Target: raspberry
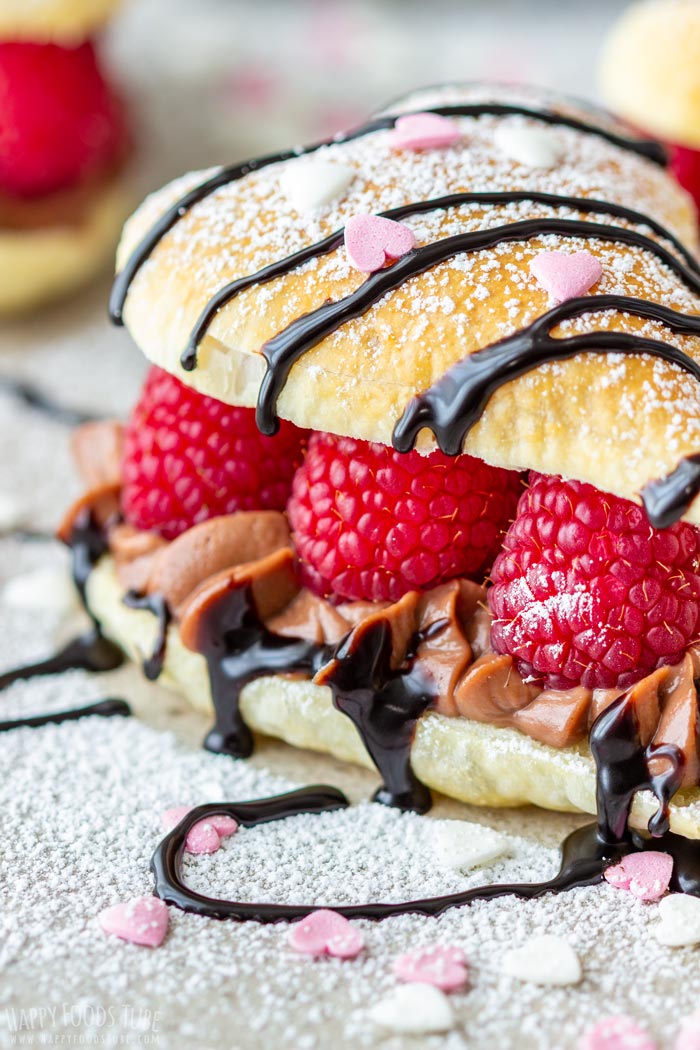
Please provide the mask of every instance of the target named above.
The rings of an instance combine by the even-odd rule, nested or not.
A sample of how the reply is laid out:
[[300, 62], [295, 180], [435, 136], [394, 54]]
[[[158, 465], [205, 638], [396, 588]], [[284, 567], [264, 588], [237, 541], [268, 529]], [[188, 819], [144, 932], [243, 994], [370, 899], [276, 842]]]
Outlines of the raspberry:
[[126, 520], [139, 529], [153, 531], [170, 540], [200, 521], [241, 510], [284, 509], [295, 469], [301, 462], [306, 433], [284, 421], [275, 437], [263, 437], [256, 427], [253, 409], [233, 407], [197, 392], [155, 366], [149, 370], [140, 398], [127, 425], [124, 444], [122, 506]]
[[530, 487], [521, 497], [516, 515], [493, 567], [489, 603], [494, 616], [491, 641], [496, 651], [512, 655], [522, 676], [553, 688], [588, 687], [626, 688], [659, 666], [678, 662], [689, 643], [697, 638], [700, 621], [700, 534], [696, 528], [681, 522], [661, 531], [651, 527], [642, 507], [604, 493], [589, 484], [532, 473]]
[[425, 457], [416, 452], [401, 454], [386, 446], [317, 432], [311, 437], [305, 462], [295, 475], [288, 513], [299, 558], [302, 581], [316, 593], [341, 599], [396, 600], [409, 590], [426, 589], [452, 577], [467, 576], [480, 579], [499, 546], [500, 539], [515, 508], [520, 487], [519, 474], [495, 468], [467, 455], [452, 457], [436, 451]]
[[670, 170], [677, 180], [694, 198], [696, 202], [700, 207], [700, 150], [679, 146], [670, 146]]
[[88, 41], [76, 47], [65, 47], [54, 44], [0, 42], [0, 188], [15, 195], [32, 196], [49, 193], [105, 171], [127, 142], [127, 134], [122, 105], [99, 71], [93, 46]]

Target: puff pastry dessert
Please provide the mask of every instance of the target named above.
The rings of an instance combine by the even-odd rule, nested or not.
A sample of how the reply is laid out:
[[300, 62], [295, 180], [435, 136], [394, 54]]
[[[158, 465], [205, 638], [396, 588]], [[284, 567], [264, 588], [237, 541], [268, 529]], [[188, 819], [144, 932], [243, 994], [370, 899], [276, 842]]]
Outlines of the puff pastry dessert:
[[60, 295], [87, 280], [102, 268], [111, 254], [129, 205], [121, 174], [130, 149], [126, 117], [122, 101], [104, 75], [92, 38], [117, 4], [103, 0], [30, 0], [26, 3], [0, 2], [0, 78], [3, 84], [0, 121], [0, 314], [25, 309]]
[[695, 0], [644, 0], [627, 8], [609, 36], [604, 48], [601, 69], [601, 87], [603, 96], [610, 107], [635, 125], [668, 144], [671, 171], [700, 203], [700, 4]]
[[207, 747], [246, 756], [255, 730], [379, 769], [380, 800], [425, 811], [431, 788], [475, 804], [541, 806], [598, 813], [603, 836], [619, 842], [628, 824], [700, 838], [697, 687], [700, 614], [700, 280], [696, 215], [691, 199], [667, 174], [665, 150], [581, 104], [521, 89], [455, 85], [414, 93], [360, 127], [327, 143], [185, 177], [148, 198], [124, 228], [111, 310], [154, 364], [129, 424], [94, 424], [76, 434], [75, 453], [88, 489], [61, 526], [84, 571], [86, 601], [105, 633], [199, 708], [216, 712]]

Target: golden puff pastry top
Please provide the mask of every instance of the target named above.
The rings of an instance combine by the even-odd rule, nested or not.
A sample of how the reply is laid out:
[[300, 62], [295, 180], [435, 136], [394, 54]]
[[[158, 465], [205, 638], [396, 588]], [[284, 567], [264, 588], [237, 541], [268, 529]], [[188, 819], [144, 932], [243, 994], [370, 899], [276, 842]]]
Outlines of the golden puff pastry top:
[[[389, 131], [380, 131], [272, 166], [226, 186], [194, 206], [163, 238], [132, 281], [123, 317], [137, 344], [150, 359], [195, 388], [232, 404], [254, 406], [264, 368], [261, 346], [302, 314], [352, 293], [367, 277], [351, 267], [343, 247], [267, 284], [252, 286], [219, 312], [202, 342], [196, 370], [184, 373], [178, 361], [201, 310], [224, 283], [256, 271], [342, 228], [351, 216], [463, 191], [534, 191], [614, 202], [650, 215], [697, 252], [697, 217], [692, 202], [659, 165], [590, 133], [541, 123], [526, 116], [455, 117], [463, 137], [454, 147], [416, 151], [393, 149]], [[302, 426], [390, 444], [394, 426], [411, 398], [426, 389], [464, 356], [520, 330], [556, 304], [531, 276], [528, 263], [543, 251], [589, 251], [599, 259], [604, 274], [592, 292], [641, 297], [685, 313], [700, 314], [700, 297], [649, 250], [598, 239], [545, 235], [453, 257], [408, 280], [356, 319], [343, 324], [296, 362], [278, 401], [279, 414]], [[682, 456], [700, 451], [700, 384], [677, 366], [649, 356], [588, 355], [542, 366], [498, 389], [466, 439], [464, 450], [498, 466], [564, 474], [634, 500], [645, 482], [674, 470]], [[524, 201], [497, 206], [469, 205], [407, 217], [419, 246], [450, 235], [547, 215], [628, 227], [620, 218]], [[284, 191], [281, 178], [290, 165], [305, 165], [320, 157], [352, 167], [357, 174], [338, 200], [313, 212], [298, 212]], [[464, 86], [425, 90], [400, 101], [390, 111], [419, 111], [438, 105], [493, 101], [573, 111], [570, 103], [520, 90]], [[670, 342], [700, 361], [700, 337], [675, 335], [664, 325], [608, 310], [565, 323], [555, 336], [616, 329]], [[209, 173], [186, 175], [148, 198], [126, 226], [118, 257], [120, 269], [162, 212]], [[504, 129], [540, 128], [560, 146], [562, 159], [547, 169], [517, 162], [503, 146]], [[421, 433], [419, 448], [435, 447], [431, 433]], [[700, 500], [686, 516], [700, 523]], [[646, 227], [635, 228], [659, 241]]]
[[630, 6], [615, 26], [605, 45], [601, 69], [601, 88], [606, 105], [638, 126], [669, 141], [700, 149], [700, 0], [646, 0]]
[[0, 0], [0, 38], [40, 42], [49, 41], [71, 44], [87, 38], [102, 26], [120, 5], [121, 0]]

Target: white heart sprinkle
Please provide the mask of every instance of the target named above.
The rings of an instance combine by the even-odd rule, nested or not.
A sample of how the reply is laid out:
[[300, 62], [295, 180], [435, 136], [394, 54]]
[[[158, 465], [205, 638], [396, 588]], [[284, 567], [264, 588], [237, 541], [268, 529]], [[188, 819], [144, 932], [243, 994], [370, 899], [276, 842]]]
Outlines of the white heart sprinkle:
[[505, 836], [491, 828], [459, 820], [442, 820], [434, 822], [431, 831], [431, 845], [440, 863], [454, 870], [464, 872], [476, 867], [487, 865], [508, 851], [508, 842]]
[[25, 511], [14, 495], [8, 492], [0, 492], [0, 532], [8, 532], [21, 526], [25, 523]]
[[369, 1018], [380, 1026], [395, 1032], [411, 1034], [423, 1034], [443, 1032], [452, 1028], [455, 1022], [454, 1012], [445, 994], [436, 987], [421, 983], [408, 983], [397, 987], [387, 998], [376, 1003], [369, 1011]]
[[3, 588], [0, 596], [3, 605], [14, 609], [31, 611], [36, 610], [49, 611], [55, 615], [68, 616], [77, 611], [79, 607], [79, 600], [75, 589], [66, 570], [48, 567], [43, 567], [10, 579]]
[[566, 939], [553, 935], [534, 936], [520, 946], [509, 951], [504, 956], [502, 962], [502, 972], [523, 981], [544, 985], [560, 986], [579, 983], [582, 976], [580, 961], [576, 953]]
[[513, 125], [508, 123], [501, 123], [494, 134], [494, 142], [504, 155], [526, 166], [538, 168], [550, 168], [561, 162], [566, 150], [553, 131], [543, 128]]
[[659, 902], [658, 910], [661, 921], [654, 929], [656, 937], [662, 945], [672, 947], [677, 947], [694, 945], [700, 943], [700, 898], [681, 893], [667, 895]]
[[287, 198], [296, 210], [300, 212], [312, 211], [330, 203], [340, 197], [355, 177], [355, 169], [343, 164], [316, 157], [289, 162], [280, 176], [280, 187]]

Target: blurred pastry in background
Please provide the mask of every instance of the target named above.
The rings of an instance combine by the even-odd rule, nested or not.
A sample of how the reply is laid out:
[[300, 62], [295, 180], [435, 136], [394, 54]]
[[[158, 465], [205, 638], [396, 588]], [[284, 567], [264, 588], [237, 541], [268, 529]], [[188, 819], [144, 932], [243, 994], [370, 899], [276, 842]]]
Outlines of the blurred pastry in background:
[[700, 0], [644, 0], [628, 8], [612, 30], [604, 48], [601, 71], [601, 86], [604, 100], [609, 107], [639, 128], [668, 144], [671, 171], [700, 204]]
[[93, 36], [116, 5], [114, 0], [69, 0], [0, 0], [0, 314], [25, 309], [74, 289], [99, 271], [109, 260], [129, 204], [121, 176], [131, 147], [124, 103], [103, 70]]

